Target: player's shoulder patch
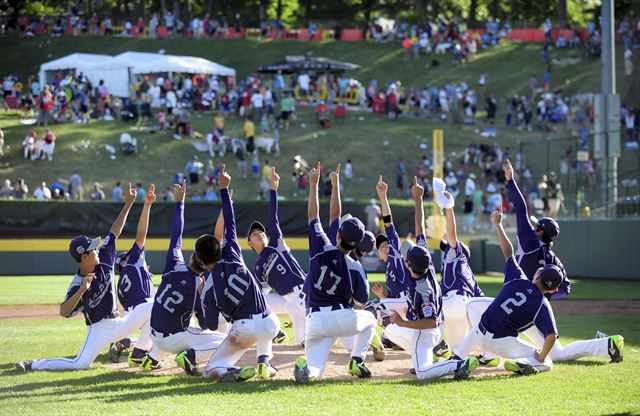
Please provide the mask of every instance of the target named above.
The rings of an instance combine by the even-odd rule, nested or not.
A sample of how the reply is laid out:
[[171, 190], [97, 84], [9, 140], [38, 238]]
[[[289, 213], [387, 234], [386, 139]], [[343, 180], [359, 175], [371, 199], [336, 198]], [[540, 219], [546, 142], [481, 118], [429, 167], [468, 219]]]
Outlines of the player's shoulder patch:
[[103, 241], [102, 246], [102, 247], [106, 247], [109, 243], [111, 239], [112, 234], [108, 234]]
[[433, 291], [430, 285], [427, 280], [428, 279], [423, 279], [421, 280], [416, 282], [415, 289], [417, 293], [421, 295], [422, 298], [425, 303], [429, 301], [433, 294]]

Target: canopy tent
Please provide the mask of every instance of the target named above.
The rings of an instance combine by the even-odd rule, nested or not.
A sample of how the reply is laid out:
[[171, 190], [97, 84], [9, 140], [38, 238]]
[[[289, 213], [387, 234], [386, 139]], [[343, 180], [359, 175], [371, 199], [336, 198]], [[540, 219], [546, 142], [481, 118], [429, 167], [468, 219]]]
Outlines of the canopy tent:
[[285, 61], [259, 67], [258, 72], [265, 73], [275, 73], [279, 71], [283, 73], [296, 73], [304, 71], [329, 72], [336, 73], [341, 73], [346, 71], [359, 70], [361, 66], [354, 64], [325, 58], [301, 56], [287, 56]]
[[129, 92], [128, 78], [128, 67], [120, 62], [114, 62], [112, 57], [107, 55], [80, 53], [75, 53], [70, 55], [45, 63], [40, 66], [39, 77], [41, 85], [49, 84], [53, 79], [55, 72], [67, 70], [75, 70], [76, 75], [81, 73], [87, 76], [93, 85], [97, 85], [100, 80], [104, 80], [109, 89], [110, 93], [117, 96], [128, 96]]
[[168, 73], [205, 74], [224, 76], [235, 77], [235, 70], [233, 69], [199, 57], [172, 55], [158, 54], [138, 52], [126, 52], [113, 58], [115, 62], [123, 63], [129, 66], [132, 74]]

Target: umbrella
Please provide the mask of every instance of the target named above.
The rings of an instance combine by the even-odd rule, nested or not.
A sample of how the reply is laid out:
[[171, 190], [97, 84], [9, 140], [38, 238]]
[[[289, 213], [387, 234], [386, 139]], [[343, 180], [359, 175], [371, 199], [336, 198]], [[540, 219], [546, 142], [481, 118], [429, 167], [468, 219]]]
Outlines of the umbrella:
[[295, 73], [305, 71], [332, 72], [337, 73], [354, 70], [359, 70], [360, 66], [351, 63], [324, 58], [309, 57], [301, 56], [287, 56], [285, 60], [280, 62], [259, 67], [258, 72], [263, 73], [275, 73], [279, 71], [283, 73]]

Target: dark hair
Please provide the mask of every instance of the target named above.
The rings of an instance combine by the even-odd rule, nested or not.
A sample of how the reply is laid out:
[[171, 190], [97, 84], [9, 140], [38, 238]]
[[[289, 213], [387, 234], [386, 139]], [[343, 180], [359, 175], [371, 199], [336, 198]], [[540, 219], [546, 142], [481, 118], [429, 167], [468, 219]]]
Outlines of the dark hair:
[[446, 251], [448, 244], [445, 240], [441, 240], [439, 244], [439, 247], [442, 252]]
[[195, 253], [198, 258], [202, 263], [206, 265], [215, 263], [220, 260], [221, 256], [221, 250], [220, 243], [213, 235], [205, 234], [198, 238], [195, 244]]
[[541, 238], [542, 242], [550, 246], [553, 244], [553, 240], [546, 235], [543, 230], [542, 238], [541, 236]]

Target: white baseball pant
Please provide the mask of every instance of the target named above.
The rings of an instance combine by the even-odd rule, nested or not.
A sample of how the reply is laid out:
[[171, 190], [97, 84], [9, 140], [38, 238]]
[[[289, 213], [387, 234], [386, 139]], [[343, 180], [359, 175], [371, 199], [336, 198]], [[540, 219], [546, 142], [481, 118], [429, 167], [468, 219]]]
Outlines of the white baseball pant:
[[467, 335], [461, 344], [453, 351], [458, 357], [465, 358], [475, 351], [480, 351], [493, 354], [502, 357], [531, 365], [539, 371], [549, 371], [552, 367], [552, 361], [548, 355], [543, 363], [533, 357], [536, 350], [534, 346], [516, 337], [509, 336], [500, 338], [493, 338], [493, 334], [488, 332], [483, 333], [476, 324]]
[[288, 315], [291, 319], [297, 344], [302, 344], [304, 341], [304, 336], [306, 316], [304, 301], [304, 299], [300, 297], [300, 288], [286, 295], [280, 295], [275, 292], [271, 292], [265, 295], [265, 299], [275, 315]]
[[[563, 347], [558, 338], [549, 353], [549, 357], [554, 361], [568, 361], [583, 357], [596, 357], [609, 358], [608, 349], [608, 338], [597, 338], [592, 340], [576, 341]], [[471, 325], [477, 325], [482, 315], [494, 298], [474, 298], [469, 301], [467, 309], [468, 318]], [[523, 332], [539, 350], [544, 346], [544, 337], [537, 327], [533, 326]], [[492, 358], [489, 354], [486, 358]]]
[[443, 313], [445, 318], [444, 323], [445, 333], [448, 344], [451, 350], [458, 346], [463, 340], [467, 332], [469, 324], [467, 317], [467, 304], [471, 298], [459, 294], [454, 291], [449, 291], [442, 299], [442, 305]]
[[67, 370], [88, 369], [103, 349], [111, 343], [126, 337], [142, 327], [148, 323], [153, 305], [152, 303], [144, 303], [135, 308], [125, 316], [121, 318], [109, 319], [104, 319], [92, 325], [87, 326], [87, 335], [84, 343], [80, 351], [76, 357], [72, 359], [61, 358], [47, 359], [33, 361], [32, 366], [32, 370]]
[[351, 356], [365, 359], [369, 346], [374, 335], [377, 324], [374, 315], [367, 311], [346, 308], [333, 311], [331, 306], [319, 307], [320, 311], [311, 313], [306, 319], [305, 338], [305, 350], [308, 366], [309, 377], [317, 379], [322, 377], [330, 351], [337, 338], [355, 336], [351, 350]]
[[388, 316], [391, 314], [391, 310], [397, 312], [400, 316], [405, 317], [407, 309], [407, 299], [406, 294], [402, 294], [397, 298], [388, 298], [380, 299], [378, 309], [380, 312], [381, 317]]
[[254, 345], [256, 345], [256, 353], [257, 357], [265, 355], [272, 359], [272, 339], [277, 335], [280, 328], [280, 324], [279, 320], [275, 314], [272, 313], [265, 317], [261, 314], [253, 315], [251, 319], [243, 319], [235, 321], [232, 325], [227, 336], [210, 358], [204, 376], [210, 378], [220, 377], [227, 372], [230, 367], [234, 366], [246, 351]]
[[160, 361], [170, 353], [177, 354], [188, 349], [194, 349], [196, 356], [196, 362], [207, 361], [225, 338], [225, 334], [217, 331], [204, 330], [189, 326], [186, 331], [173, 334], [166, 337], [154, 331], [151, 332], [151, 337], [153, 341], [153, 346], [148, 355], [155, 360]]
[[145, 303], [139, 304], [134, 307], [130, 309], [126, 310], [126, 315], [133, 313], [137, 309], [141, 308], [148, 313], [148, 318], [147, 320], [140, 329], [140, 332], [137, 338], [131, 340], [135, 347], [141, 350], [148, 351], [152, 348], [152, 341], [150, 335], [150, 317], [153, 304], [153, 298], [147, 300]]
[[420, 380], [435, 379], [454, 373], [458, 368], [461, 362], [460, 360], [447, 360], [440, 363], [433, 364], [433, 348], [441, 342], [442, 338], [442, 332], [441, 328], [427, 329], [420, 330], [401, 327], [396, 324], [389, 324], [385, 330], [385, 336], [404, 350], [411, 353], [413, 365], [416, 372], [416, 377]]

